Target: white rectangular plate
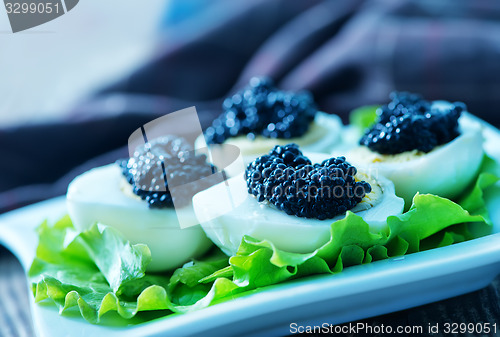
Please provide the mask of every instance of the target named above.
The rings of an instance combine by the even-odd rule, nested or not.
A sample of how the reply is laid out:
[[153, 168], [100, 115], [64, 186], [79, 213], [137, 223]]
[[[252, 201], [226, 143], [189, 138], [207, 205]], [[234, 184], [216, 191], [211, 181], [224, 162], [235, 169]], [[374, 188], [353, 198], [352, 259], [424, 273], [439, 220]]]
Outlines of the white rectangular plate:
[[[31, 305], [35, 329], [39, 336], [55, 337], [62, 336], [105, 336], [109, 337], [144, 336], [192, 336], [202, 334], [224, 336], [269, 336], [290, 334], [290, 324], [294, 322], [303, 325], [337, 324], [392, 312], [440, 300], [476, 290], [488, 285], [500, 271], [500, 191], [488, 196], [488, 206], [494, 225], [493, 234], [458, 244], [363, 265], [346, 268], [342, 273], [334, 275], [320, 275], [272, 286], [255, 294], [237, 298], [196, 312], [161, 318], [150, 322], [124, 327], [93, 325], [78, 317], [61, 317], [55, 307], [36, 305], [31, 298]], [[32, 262], [37, 243], [37, 238], [34, 228], [46, 218], [54, 220], [66, 213], [65, 200], [61, 197], [20, 209], [0, 216], [0, 242], [8, 247], [20, 260], [26, 271]], [[500, 162], [500, 132], [482, 121], [484, 125], [485, 149], [489, 155]]]

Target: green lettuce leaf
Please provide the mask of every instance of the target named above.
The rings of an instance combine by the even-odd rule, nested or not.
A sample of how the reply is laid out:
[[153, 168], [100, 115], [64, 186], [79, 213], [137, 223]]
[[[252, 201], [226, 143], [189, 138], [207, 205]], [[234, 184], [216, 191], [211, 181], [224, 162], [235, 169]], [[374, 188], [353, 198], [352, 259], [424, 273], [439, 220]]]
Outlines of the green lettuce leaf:
[[126, 287], [128, 283], [144, 277], [145, 273], [146, 267], [151, 261], [151, 254], [149, 248], [144, 244], [131, 245], [126, 241], [111, 227], [101, 226], [95, 225], [87, 231], [81, 233], [77, 238], [78, 242], [81, 243], [89, 254], [91, 258], [106, 279], [113, 291], [119, 294], [122, 292], [122, 287]]
[[[189, 312], [251, 293], [260, 291], [267, 286], [314, 274], [335, 274], [350, 266], [363, 264], [392, 257], [445, 246], [471, 239], [487, 234], [491, 229], [483, 195], [497, 182], [498, 164], [486, 156], [478, 178], [457, 202], [429, 194], [415, 195], [411, 208], [402, 215], [388, 217], [388, 229], [375, 233], [370, 232], [369, 226], [363, 219], [350, 211], [345, 218], [332, 224], [329, 241], [315, 251], [307, 254], [290, 253], [278, 249], [270, 242], [245, 235], [235, 256], [227, 257], [216, 248], [200, 260], [190, 262], [170, 273], [158, 274], [147, 273], [146, 268], [151, 258], [149, 250], [145, 245], [138, 244], [134, 245], [123, 239], [116, 230], [98, 224], [80, 234], [75, 231], [69, 218], [65, 217], [52, 226], [45, 222], [38, 227], [39, 243], [29, 274], [33, 283], [33, 291], [36, 302], [53, 300], [63, 315], [76, 309], [90, 323], [100, 323], [104, 314], [113, 312], [123, 319], [130, 320], [147, 311], [157, 311], [162, 315]], [[477, 231], [478, 225], [483, 230]]]
[[356, 109], [351, 112], [349, 116], [349, 121], [351, 125], [358, 129], [362, 134], [366, 129], [371, 127], [376, 121], [377, 117], [376, 110], [381, 106], [377, 105], [371, 105], [369, 106], [363, 106]]
[[499, 181], [500, 172], [500, 168], [497, 162], [485, 154], [482, 162], [479, 175], [476, 180], [462, 196], [458, 201], [459, 204], [473, 214], [478, 214], [484, 217], [487, 223], [491, 224], [485, 202], [484, 193], [485, 190]]
[[138, 311], [172, 309], [165, 288], [168, 283], [168, 278], [152, 275], [145, 275], [145, 269], [151, 258], [150, 250], [144, 245], [132, 245], [122, 238], [118, 232], [110, 227], [96, 225], [80, 234], [76, 232], [68, 216], [66, 216], [51, 227], [45, 222], [38, 227], [39, 242], [34, 260], [28, 273], [33, 282], [32, 286], [36, 303], [51, 298], [58, 307], [61, 314], [69, 312], [74, 308], [78, 308], [82, 316], [91, 323], [98, 323], [101, 316], [110, 311], [115, 311], [123, 318], [132, 318]]
[[216, 250], [213, 254], [204, 258], [204, 261], [195, 261], [185, 264], [183, 267], [176, 270], [171, 277], [168, 286], [168, 293], [172, 301], [182, 306], [195, 303], [207, 295], [211, 288], [211, 284], [207, 284], [207, 282], [201, 282], [202, 280], [211, 275], [228, 266], [228, 257], [223, 254], [220, 250]]

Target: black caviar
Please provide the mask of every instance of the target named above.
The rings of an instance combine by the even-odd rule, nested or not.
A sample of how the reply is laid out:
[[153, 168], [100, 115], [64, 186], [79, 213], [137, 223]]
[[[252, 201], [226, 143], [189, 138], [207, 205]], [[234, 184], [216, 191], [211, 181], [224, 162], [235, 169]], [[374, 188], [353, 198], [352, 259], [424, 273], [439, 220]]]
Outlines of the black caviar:
[[[173, 207], [175, 201], [175, 206], [184, 206], [189, 204], [193, 195], [200, 190], [209, 187], [209, 181], [198, 181], [202, 178], [209, 176], [217, 170], [214, 166], [206, 162], [207, 157], [203, 154], [196, 154], [186, 140], [172, 136], [165, 136], [153, 140], [138, 148], [132, 157], [127, 160], [117, 161], [122, 169], [122, 173], [128, 182], [133, 188], [133, 192], [147, 202], [150, 208], [158, 208]], [[173, 199], [170, 187], [184, 185], [183, 189], [177, 189]], [[196, 184], [188, 184], [196, 181]], [[205, 182], [208, 186], [202, 186]]]
[[299, 150], [298, 145], [292, 143], [284, 146], [276, 146], [266, 155], [261, 156], [247, 166], [245, 176], [249, 193], [255, 196], [259, 202], [267, 200], [281, 210], [290, 215], [295, 215], [299, 217], [316, 218], [320, 220], [329, 219], [344, 213], [357, 205], [367, 193], [371, 193], [371, 186], [366, 181], [354, 181], [358, 169], [346, 162], [345, 157], [331, 158], [314, 164]]
[[383, 154], [396, 154], [408, 151], [417, 150], [427, 153], [439, 145], [445, 144], [453, 140], [459, 135], [458, 120], [462, 112], [467, 110], [465, 104], [461, 102], [456, 102], [445, 108], [436, 106], [425, 100], [420, 95], [404, 92], [394, 92], [390, 94], [391, 102], [377, 109], [378, 118], [375, 125], [370, 128], [360, 140], [360, 144], [368, 147], [373, 151]]
[[255, 77], [250, 80], [249, 85], [232, 96], [225, 99], [223, 106], [224, 112], [214, 120], [211, 126], [206, 129], [205, 137], [208, 144], [222, 144], [227, 138], [244, 135], [253, 140], [258, 135], [270, 138], [282, 138], [287, 139], [301, 136], [306, 133], [317, 112], [316, 106], [310, 93], [306, 92], [291, 92], [278, 90], [269, 78], [261, 77]]

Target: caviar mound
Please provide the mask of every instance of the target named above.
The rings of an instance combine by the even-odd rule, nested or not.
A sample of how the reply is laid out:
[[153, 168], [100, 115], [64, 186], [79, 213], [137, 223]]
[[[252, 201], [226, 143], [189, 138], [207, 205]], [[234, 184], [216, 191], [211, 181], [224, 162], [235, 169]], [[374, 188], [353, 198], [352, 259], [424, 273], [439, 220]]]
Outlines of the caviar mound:
[[[210, 186], [209, 181], [198, 181], [202, 178], [212, 175], [218, 168], [206, 162], [206, 154], [196, 154], [190, 144], [181, 137], [166, 136], [155, 139], [136, 149], [133, 156], [127, 160], [119, 160], [118, 163], [127, 182], [132, 185], [132, 192], [148, 203], [150, 208], [163, 208], [177, 206], [186, 206], [191, 202], [191, 198], [196, 192]], [[171, 193], [171, 187], [185, 185], [181, 194], [178, 189], [173, 197]], [[188, 184], [197, 181], [197, 184]]]
[[346, 161], [344, 157], [326, 159], [321, 163], [312, 164], [310, 160], [301, 152], [296, 144], [289, 144], [284, 146], [276, 146], [266, 155], [261, 156], [249, 164], [245, 172], [248, 193], [254, 195], [259, 202], [266, 200], [289, 215], [295, 215], [299, 217], [314, 218], [321, 220], [334, 218], [355, 207], [371, 189], [370, 184], [365, 181], [355, 181], [357, 169]]
[[383, 154], [396, 154], [416, 150], [427, 153], [433, 150], [436, 146], [448, 143], [459, 135], [458, 120], [462, 112], [467, 110], [465, 104], [461, 102], [455, 102], [445, 109], [440, 108], [425, 100], [420, 95], [404, 92], [394, 92], [390, 94], [391, 102], [381, 107], [377, 111], [378, 117], [376, 123], [360, 140], [360, 145], [366, 146], [371, 150]]
[[205, 137], [207, 144], [220, 144], [230, 137], [245, 135], [252, 140], [259, 135], [269, 138], [279, 138], [288, 139], [301, 136], [306, 133], [318, 110], [310, 93], [306, 92], [290, 92], [278, 90], [269, 78], [259, 77], [253, 77], [248, 86], [230, 97], [226, 98], [223, 104], [223, 113], [213, 121], [212, 125], [205, 130]]

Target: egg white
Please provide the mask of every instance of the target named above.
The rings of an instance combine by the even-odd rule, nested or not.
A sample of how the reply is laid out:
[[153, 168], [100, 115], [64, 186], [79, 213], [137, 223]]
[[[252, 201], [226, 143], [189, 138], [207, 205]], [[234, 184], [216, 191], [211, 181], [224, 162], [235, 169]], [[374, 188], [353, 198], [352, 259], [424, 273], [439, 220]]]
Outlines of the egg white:
[[380, 175], [389, 179], [394, 183], [397, 195], [404, 198], [407, 208], [411, 205], [413, 197], [417, 192], [435, 194], [447, 198], [455, 198], [470, 184], [478, 173], [483, 155], [483, 145], [482, 126], [465, 114], [459, 118], [459, 125], [460, 135], [449, 143], [439, 146], [427, 153], [416, 151], [410, 151], [394, 155], [385, 155], [376, 153], [364, 146], [356, 147], [347, 153], [352, 164], [375, 176]]
[[[332, 223], [345, 217], [345, 215], [340, 215], [332, 219], [323, 220], [303, 218], [292, 215], [288, 215], [266, 202], [259, 203], [254, 196], [248, 195], [241, 204], [229, 211], [223, 211], [218, 196], [227, 193], [227, 185], [221, 183], [195, 195], [193, 199], [193, 204], [197, 218], [208, 237], [227, 255], [234, 255], [238, 248], [244, 235], [248, 235], [260, 240], [269, 240], [278, 248], [289, 252], [304, 253], [311, 252], [325, 244], [330, 239], [330, 228]], [[376, 180], [359, 173], [356, 178], [368, 180], [372, 186], [372, 192], [368, 195], [351, 211], [360, 216], [368, 223], [372, 232], [376, 233], [386, 229], [386, 220], [388, 216], [401, 214], [404, 206], [404, 200], [395, 196], [393, 183], [382, 177]], [[230, 179], [228, 184], [246, 194], [247, 187], [242, 174]], [[318, 162], [329, 157], [326, 155], [319, 155], [305, 154], [314, 162]], [[220, 216], [214, 217], [214, 213]]]
[[190, 222], [194, 225], [181, 230], [175, 209], [150, 209], [147, 203], [132, 193], [131, 187], [122, 176], [120, 167], [114, 163], [106, 166], [95, 168], [75, 178], [69, 185], [67, 195], [67, 206], [69, 214], [76, 228], [80, 231], [87, 229], [96, 222], [113, 227], [120, 231], [123, 236], [132, 243], [142, 243], [147, 245], [151, 251], [152, 261], [148, 267], [150, 271], [168, 270], [179, 266], [192, 258], [196, 258], [206, 252], [212, 244], [199, 225], [191, 205], [179, 210], [182, 214], [183, 221]]

